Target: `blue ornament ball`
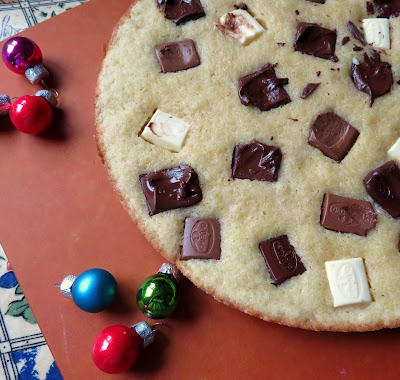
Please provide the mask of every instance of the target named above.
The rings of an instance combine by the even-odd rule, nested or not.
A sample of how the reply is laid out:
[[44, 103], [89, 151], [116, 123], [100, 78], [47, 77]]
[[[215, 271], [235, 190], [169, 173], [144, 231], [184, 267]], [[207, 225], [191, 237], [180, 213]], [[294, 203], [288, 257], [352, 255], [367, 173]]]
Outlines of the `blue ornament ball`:
[[85, 271], [78, 276], [73, 283], [71, 291], [73, 300], [79, 308], [87, 312], [95, 313], [106, 309], [114, 300], [117, 294], [118, 286], [114, 276], [109, 272], [103, 269], [94, 268], [96, 269], [90, 269]]

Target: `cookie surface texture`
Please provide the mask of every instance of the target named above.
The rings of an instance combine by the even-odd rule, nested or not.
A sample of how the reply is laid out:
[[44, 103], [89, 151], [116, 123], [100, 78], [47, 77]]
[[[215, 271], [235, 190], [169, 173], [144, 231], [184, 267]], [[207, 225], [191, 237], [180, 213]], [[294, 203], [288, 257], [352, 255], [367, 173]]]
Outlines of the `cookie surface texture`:
[[[400, 17], [390, 18], [391, 48], [384, 52], [377, 49], [383, 62], [391, 63], [394, 82], [389, 92], [376, 98], [371, 108], [368, 94], [357, 90], [351, 78], [351, 64], [364, 62], [363, 52], [371, 54], [368, 44], [359, 51], [352, 49], [360, 43], [348, 32], [347, 24], [350, 20], [362, 31], [362, 20], [377, 14], [368, 15], [363, 0], [326, 0], [324, 4], [303, 0], [250, 0], [246, 3], [252, 15], [266, 30], [246, 47], [215, 28], [221, 16], [234, 10], [235, 2], [224, 0], [200, 0], [206, 16], [177, 25], [166, 18], [154, 0], [138, 0], [116, 27], [99, 75], [96, 106], [98, 140], [110, 177], [127, 210], [148, 239], [168, 261], [176, 262], [180, 270], [195, 284], [221, 302], [268, 321], [307, 329], [341, 331], [361, 331], [400, 326], [400, 253], [398, 249], [400, 223], [370, 197], [362, 183], [367, 174], [388, 162], [387, 152], [400, 136], [400, 85], [396, 83], [400, 76]], [[199, 203], [150, 216], [138, 177], [182, 165], [190, 166], [197, 174], [203, 197]], [[364, 236], [327, 230], [320, 225], [321, 207], [325, 193], [370, 202], [377, 215], [377, 224]], [[334, 307], [324, 262], [362, 258], [372, 302]], [[235, 146], [249, 144], [255, 140], [265, 145], [278, 147], [283, 154], [277, 182], [232, 178], [232, 153]], [[314, 120], [325, 111], [334, 112], [359, 131], [359, 136], [341, 163], [336, 162], [308, 143], [310, 129]], [[285, 85], [272, 78], [267, 84], [273, 88], [283, 85], [292, 102], [263, 112], [253, 105], [243, 106], [238, 95], [238, 80], [268, 64], [273, 65], [277, 78], [289, 78]], [[205, 258], [179, 259], [186, 218], [217, 218], [220, 224], [221, 252], [219, 260]], [[287, 235], [306, 270], [277, 285], [273, 284], [258, 246], [261, 242]], [[190, 126], [181, 150], [177, 154], [138, 137], [156, 109], [182, 120]], [[295, 51], [294, 45], [297, 25], [302, 22], [312, 23], [337, 32], [335, 54], [337, 62]], [[193, 39], [200, 61], [199, 65], [182, 71], [162, 73], [154, 49], [161, 43]], [[356, 291], [358, 278], [346, 267], [338, 280], [344, 291]], [[274, 259], [278, 265], [286, 265], [291, 256], [286, 247], [278, 247]], [[318, 90], [306, 99], [300, 98], [305, 85], [320, 82]], [[339, 43], [347, 36], [352, 40], [343, 46]], [[259, 165], [269, 165], [267, 159]]]

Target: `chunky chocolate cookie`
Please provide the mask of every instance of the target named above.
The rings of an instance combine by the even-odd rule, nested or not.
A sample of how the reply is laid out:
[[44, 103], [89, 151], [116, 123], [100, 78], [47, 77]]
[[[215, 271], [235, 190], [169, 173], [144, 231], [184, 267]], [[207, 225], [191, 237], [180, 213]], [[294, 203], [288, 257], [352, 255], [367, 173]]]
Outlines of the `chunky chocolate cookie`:
[[314, 330], [361, 331], [400, 326], [400, 254], [399, 250], [400, 178], [399, 102], [400, 98], [400, 2], [394, 1], [334, 0], [250, 0], [244, 4], [230, 0], [138, 0], [116, 28], [98, 80], [97, 117], [99, 144], [112, 180], [128, 211], [154, 246], [198, 286], [222, 302], [268, 321]]

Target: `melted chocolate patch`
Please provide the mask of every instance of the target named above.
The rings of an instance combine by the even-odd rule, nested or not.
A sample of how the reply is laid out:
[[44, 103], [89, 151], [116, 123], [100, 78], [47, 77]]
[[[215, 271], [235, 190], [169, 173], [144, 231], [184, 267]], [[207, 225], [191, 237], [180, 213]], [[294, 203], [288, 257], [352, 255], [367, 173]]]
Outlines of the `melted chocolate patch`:
[[277, 181], [282, 158], [282, 154], [280, 148], [263, 144], [256, 140], [248, 144], [240, 145], [236, 145], [234, 149], [232, 163], [232, 178], [244, 179], [273, 182]]
[[306, 271], [306, 269], [300, 258], [297, 254], [294, 247], [290, 243], [287, 235], [284, 235], [264, 241], [259, 244], [259, 249], [263, 256], [273, 284], [277, 285], [294, 276], [301, 274]]
[[321, 216], [320, 225], [326, 229], [344, 233], [350, 233], [362, 236], [366, 236], [368, 231], [376, 226], [377, 220], [377, 215], [370, 202], [349, 198], [327, 193], [324, 196]]
[[308, 83], [303, 90], [301, 96], [302, 99], [306, 99], [309, 95], [311, 95], [321, 83]]
[[337, 35], [336, 30], [330, 30], [322, 27], [317, 24], [302, 22], [297, 24], [297, 31], [295, 37], [294, 49], [302, 53], [325, 59], [328, 59], [336, 62], [338, 60], [335, 55], [335, 51]]
[[288, 84], [288, 78], [277, 78], [273, 64], [267, 64], [257, 71], [239, 79], [238, 84], [238, 93], [241, 103], [247, 106], [247, 105], [252, 104], [257, 107], [262, 111], [267, 111], [271, 109], [276, 108], [291, 102], [290, 98], [283, 86]]
[[309, 144], [318, 149], [326, 156], [340, 163], [345, 157], [353, 146], [359, 135], [358, 130], [345, 121], [345, 120], [333, 112], [328, 111], [319, 115], [315, 120], [312, 125], [308, 142]]
[[375, 50], [371, 50], [371, 58], [364, 52], [364, 61], [357, 65], [354, 62], [351, 67], [351, 77], [357, 90], [368, 94], [370, 99], [370, 108], [373, 105], [375, 98], [379, 97], [389, 92], [390, 92], [393, 82], [392, 67], [390, 63], [381, 61], [380, 56]]
[[400, 0], [374, 0], [375, 6], [376, 4], [377, 16], [380, 17], [385, 18], [394, 17], [398, 17], [400, 14]]
[[149, 212], [151, 216], [161, 212], [194, 205], [198, 203], [202, 200], [202, 193], [197, 174], [192, 167], [185, 165], [180, 166], [146, 174], [140, 175], [139, 178], [144, 196], [145, 196]]
[[156, 55], [163, 73], [171, 72], [175, 72], [192, 68], [200, 65], [200, 59], [196, 50], [193, 40], [188, 39], [180, 41], [173, 42], [169, 42], [157, 45], [155, 48]]
[[219, 260], [221, 255], [221, 243], [220, 224], [217, 218], [186, 218], [180, 260], [199, 259], [214, 259]]
[[361, 32], [353, 22], [349, 21], [347, 24], [348, 29], [349, 31], [355, 39], [357, 39], [363, 46], [367, 45], [364, 34]]
[[204, 10], [199, 0], [157, 0], [157, 4], [160, 9], [164, 14], [166, 18], [172, 21], [177, 25], [183, 24], [188, 21], [195, 20], [205, 16]]
[[394, 218], [400, 217], [400, 170], [394, 161], [390, 161], [385, 164], [372, 171], [365, 177], [363, 182], [366, 190], [373, 200], [377, 203]]

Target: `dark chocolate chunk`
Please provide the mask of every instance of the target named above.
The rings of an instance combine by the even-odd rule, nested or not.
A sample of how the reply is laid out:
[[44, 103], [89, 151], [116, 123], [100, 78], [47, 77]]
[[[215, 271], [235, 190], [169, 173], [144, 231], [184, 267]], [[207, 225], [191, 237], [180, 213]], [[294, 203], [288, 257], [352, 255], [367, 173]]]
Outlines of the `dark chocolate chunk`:
[[375, 202], [376, 202], [393, 217], [396, 218], [400, 216], [400, 170], [394, 161], [390, 161], [385, 164], [370, 172], [364, 179], [364, 186], [367, 192]]
[[382, 18], [397, 17], [400, 15], [400, 0], [374, 0], [374, 2], [376, 6], [377, 12], [377, 16]]
[[357, 45], [354, 44], [353, 51], [359, 51], [363, 50], [363, 47], [361, 47]]
[[282, 157], [281, 151], [278, 147], [265, 145], [255, 140], [249, 144], [236, 145], [234, 149], [232, 163], [232, 177], [235, 178], [244, 179], [273, 182], [277, 181]]
[[282, 42], [281, 42], [276, 43], [281, 47], [284, 47], [286, 43]]
[[306, 99], [309, 95], [311, 95], [321, 83], [308, 83], [303, 90], [301, 96], [302, 99]]
[[295, 14], [298, 15], [301, 13], [297, 10], [295, 10]]
[[172, 21], [177, 25], [183, 24], [188, 21], [195, 20], [205, 16], [204, 10], [199, 0], [157, 0], [157, 4], [160, 9], [164, 14], [166, 18]]
[[358, 130], [345, 121], [345, 120], [333, 112], [328, 111], [319, 115], [315, 120], [312, 125], [308, 142], [309, 144], [318, 149], [326, 156], [340, 163], [345, 157], [353, 146], [359, 135]]
[[321, 74], [321, 71], [317, 71], [316, 74], [318, 78]]
[[366, 3], [366, 11], [368, 15], [370, 15], [374, 14], [374, 6], [372, 2], [368, 1]]
[[349, 42], [350, 41], [350, 37], [346, 36], [342, 39], [341, 45], [343, 46]]
[[214, 259], [219, 260], [221, 253], [221, 243], [220, 224], [217, 218], [186, 218], [180, 260], [199, 259]]
[[306, 271], [306, 269], [300, 258], [297, 254], [294, 247], [290, 243], [287, 235], [284, 235], [264, 241], [259, 244], [259, 249], [263, 256], [273, 284], [277, 285], [294, 276], [301, 274]]
[[239, 3], [241, 4], [234, 5], [235, 10], [236, 9], [239, 9], [247, 11], [248, 10], [248, 6], [244, 3]]
[[185, 165], [180, 166], [146, 174], [140, 175], [139, 178], [144, 196], [145, 196], [149, 212], [151, 216], [161, 212], [194, 205], [198, 203], [202, 200], [202, 193], [197, 174], [192, 167]]
[[247, 106], [247, 105], [252, 104], [257, 107], [262, 111], [267, 111], [271, 109], [276, 108], [291, 102], [290, 98], [283, 86], [288, 84], [288, 78], [277, 78], [274, 67], [272, 64], [267, 64], [259, 70], [253, 73], [247, 75], [239, 79], [238, 84], [238, 93], [241, 103]]
[[307, 1], [315, 3], [324, 4], [325, 4], [325, 1], [327, 0], [307, 0]]
[[349, 21], [347, 24], [347, 26], [349, 31], [355, 39], [357, 39], [363, 46], [367, 45], [364, 35], [357, 27], [353, 22]]
[[180, 41], [170, 42], [157, 45], [155, 48], [156, 55], [163, 73], [171, 72], [175, 72], [192, 68], [200, 65], [200, 59], [196, 50], [194, 42], [190, 39]]
[[336, 62], [337, 58], [335, 55], [335, 51], [337, 35], [336, 30], [330, 30], [322, 27], [317, 24], [302, 22], [297, 25], [295, 38], [294, 49], [302, 53], [325, 59], [328, 59]]
[[324, 196], [321, 216], [320, 225], [326, 229], [344, 233], [350, 233], [362, 236], [366, 236], [368, 231], [376, 226], [377, 220], [377, 215], [371, 203], [366, 201], [349, 198], [327, 193]]
[[351, 77], [357, 90], [367, 93], [370, 99], [370, 108], [373, 105], [375, 98], [382, 96], [390, 91], [393, 83], [392, 67], [390, 63], [381, 61], [380, 56], [375, 50], [371, 50], [371, 58], [364, 52], [364, 62], [357, 64], [353, 63], [351, 67]]

